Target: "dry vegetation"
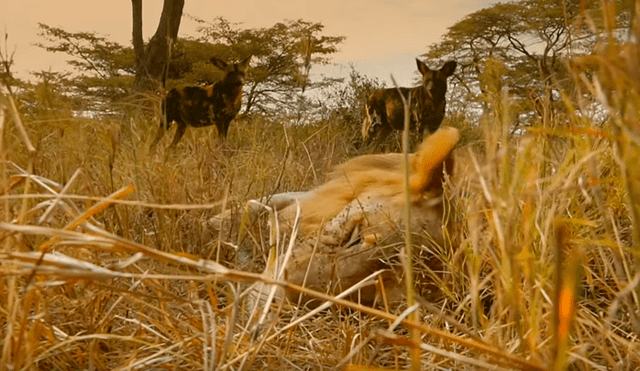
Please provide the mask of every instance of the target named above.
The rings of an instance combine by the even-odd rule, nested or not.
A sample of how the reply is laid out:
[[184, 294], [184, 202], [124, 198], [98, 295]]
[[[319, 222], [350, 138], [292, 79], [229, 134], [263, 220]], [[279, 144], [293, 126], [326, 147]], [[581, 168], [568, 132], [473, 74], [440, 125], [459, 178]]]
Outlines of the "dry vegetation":
[[[565, 96], [564, 110], [552, 110], [548, 104], [537, 123], [515, 138], [508, 131], [514, 119], [508, 95], [486, 96], [493, 109], [485, 114], [478, 129], [461, 122], [444, 122], [462, 128], [468, 139], [457, 151], [456, 171], [446, 194], [451, 204], [450, 244], [439, 252], [449, 279], [437, 283], [442, 291], [418, 308], [420, 323], [409, 323], [400, 309], [370, 309], [328, 298], [337, 305], [315, 313], [303, 307], [274, 307], [266, 318], [251, 309], [243, 294], [249, 283], [270, 280], [255, 273], [268, 249], [268, 234], [238, 234], [236, 228], [219, 235], [212, 233], [206, 220], [226, 208], [238, 208], [247, 199], [275, 192], [307, 189], [321, 181], [332, 166], [357, 154], [352, 140], [360, 128], [328, 123], [322, 126], [288, 127], [256, 117], [233, 122], [227, 143], [219, 144], [214, 129], [190, 130], [173, 154], [146, 152], [157, 123], [143, 118], [96, 121], [59, 117], [48, 120], [21, 122], [7, 95], [2, 95], [0, 115], [1, 150], [0, 198], [0, 364], [3, 369], [191, 370], [316, 370], [340, 367], [349, 370], [400, 369], [409, 367], [410, 348], [420, 347], [422, 370], [516, 369], [521, 370], [637, 370], [640, 366], [640, 255], [640, 51], [636, 44], [619, 45], [613, 42], [592, 56], [572, 61], [573, 78], [583, 97]], [[603, 125], [585, 116], [593, 99], [606, 108], [608, 115]], [[417, 287], [428, 276], [415, 258]], [[422, 333], [422, 343], [411, 343], [408, 328]]]

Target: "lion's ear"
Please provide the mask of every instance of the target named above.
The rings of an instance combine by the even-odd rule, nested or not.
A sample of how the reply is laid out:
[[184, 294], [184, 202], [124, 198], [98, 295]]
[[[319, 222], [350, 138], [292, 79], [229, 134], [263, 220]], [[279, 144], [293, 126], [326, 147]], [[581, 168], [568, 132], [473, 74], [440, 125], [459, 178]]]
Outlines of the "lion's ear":
[[410, 183], [411, 192], [415, 194], [422, 193], [434, 188], [441, 188], [444, 174], [444, 168], [446, 168], [449, 175], [453, 168], [453, 159], [449, 158], [450, 153], [455, 147], [459, 139], [459, 134], [458, 130], [452, 127], [441, 127], [441, 128], [423, 140], [417, 152], [412, 159], [412, 171]]

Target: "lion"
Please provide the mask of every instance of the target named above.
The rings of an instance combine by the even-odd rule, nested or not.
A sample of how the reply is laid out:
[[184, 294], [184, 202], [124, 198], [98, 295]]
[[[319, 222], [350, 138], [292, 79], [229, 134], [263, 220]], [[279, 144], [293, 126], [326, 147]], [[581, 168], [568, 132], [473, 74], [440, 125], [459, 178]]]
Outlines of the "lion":
[[[429, 242], [442, 246], [444, 242], [445, 215], [443, 197], [443, 185], [445, 174], [451, 174], [453, 163], [451, 154], [459, 139], [459, 131], [451, 127], [443, 127], [424, 139], [415, 153], [409, 155], [408, 188], [405, 180], [404, 155], [399, 153], [373, 154], [356, 157], [336, 167], [325, 183], [307, 192], [282, 193], [249, 201], [246, 208], [249, 218], [255, 218], [265, 205], [275, 213], [271, 223], [277, 223], [280, 235], [296, 235], [289, 254], [279, 253], [276, 264], [268, 265], [264, 274], [281, 274], [277, 278], [321, 292], [336, 295], [358, 283], [374, 272], [384, 270], [383, 281], [389, 300], [401, 298], [402, 285], [393, 268], [397, 263], [398, 248], [404, 240], [404, 217], [407, 198], [411, 216], [409, 226], [416, 244]], [[370, 305], [376, 297], [376, 285], [367, 285], [348, 298]], [[277, 297], [287, 297], [290, 301], [310, 304], [311, 298], [296, 292], [285, 292], [280, 287]], [[218, 227], [231, 214], [227, 213], [215, 217], [209, 222]]]

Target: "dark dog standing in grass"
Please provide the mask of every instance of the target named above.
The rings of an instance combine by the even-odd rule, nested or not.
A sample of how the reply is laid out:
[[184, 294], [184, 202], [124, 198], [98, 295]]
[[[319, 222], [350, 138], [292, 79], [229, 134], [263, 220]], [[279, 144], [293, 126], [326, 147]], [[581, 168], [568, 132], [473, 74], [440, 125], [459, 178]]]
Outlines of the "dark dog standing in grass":
[[[431, 134], [438, 129], [444, 117], [446, 104], [445, 97], [447, 86], [447, 78], [453, 74], [457, 65], [455, 61], [446, 62], [440, 70], [432, 70], [423, 62], [416, 59], [418, 69], [422, 76], [422, 85], [414, 88], [398, 88], [409, 104], [410, 124], [410, 131], [416, 131], [423, 136], [426, 128]], [[404, 106], [397, 88], [375, 90], [368, 98], [366, 105], [366, 116], [362, 128], [362, 137], [365, 144], [374, 142], [380, 144], [395, 130], [404, 130]]]
[[242, 90], [250, 57], [234, 64], [229, 64], [214, 57], [210, 60], [215, 66], [224, 72], [223, 78], [215, 83], [206, 87], [190, 86], [172, 89], [163, 102], [162, 110], [165, 116], [161, 119], [158, 132], [151, 146], [152, 149], [161, 139], [174, 121], [177, 125], [176, 133], [170, 147], [174, 147], [180, 140], [184, 134], [188, 126], [197, 127], [216, 125], [220, 138], [225, 139], [231, 121], [235, 118], [241, 107], [242, 101]]

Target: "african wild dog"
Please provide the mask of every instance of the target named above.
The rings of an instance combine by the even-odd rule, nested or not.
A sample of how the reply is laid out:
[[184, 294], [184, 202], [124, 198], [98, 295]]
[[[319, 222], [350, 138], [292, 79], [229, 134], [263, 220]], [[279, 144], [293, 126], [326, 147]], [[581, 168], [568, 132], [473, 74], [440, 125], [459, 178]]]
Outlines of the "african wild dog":
[[250, 57], [246, 58], [239, 63], [229, 64], [212, 56], [211, 63], [224, 72], [223, 78], [211, 85], [205, 87], [193, 86], [188, 86], [181, 88], [175, 88], [170, 91], [163, 102], [162, 108], [163, 114], [158, 132], [151, 146], [152, 149], [161, 139], [174, 121], [177, 125], [176, 133], [170, 147], [174, 147], [185, 133], [187, 126], [198, 127], [210, 126], [215, 124], [221, 139], [226, 137], [230, 122], [235, 118], [241, 107], [242, 99], [242, 90]]
[[[447, 78], [453, 74], [457, 65], [455, 61], [446, 62], [440, 70], [432, 70], [423, 62], [416, 59], [418, 69], [422, 76], [422, 85], [414, 88], [399, 88], [400, 91], [410, 104], [409, 110], [410, 114], [410, 131], [416, 131], [423, 136], [425, 128], [431, 133], [436, 131], [444, 118], [446, 101], [445, 96], [447, 88]], [[402, 100], [396, 88], [375, 90], [368, 98], [366, 104], [366, 117], [363, 123], [362, 130], [363, 141], [367, 143], [373, 141], [380, 143], [394, 130], [404, 130], [404, 108]]]

